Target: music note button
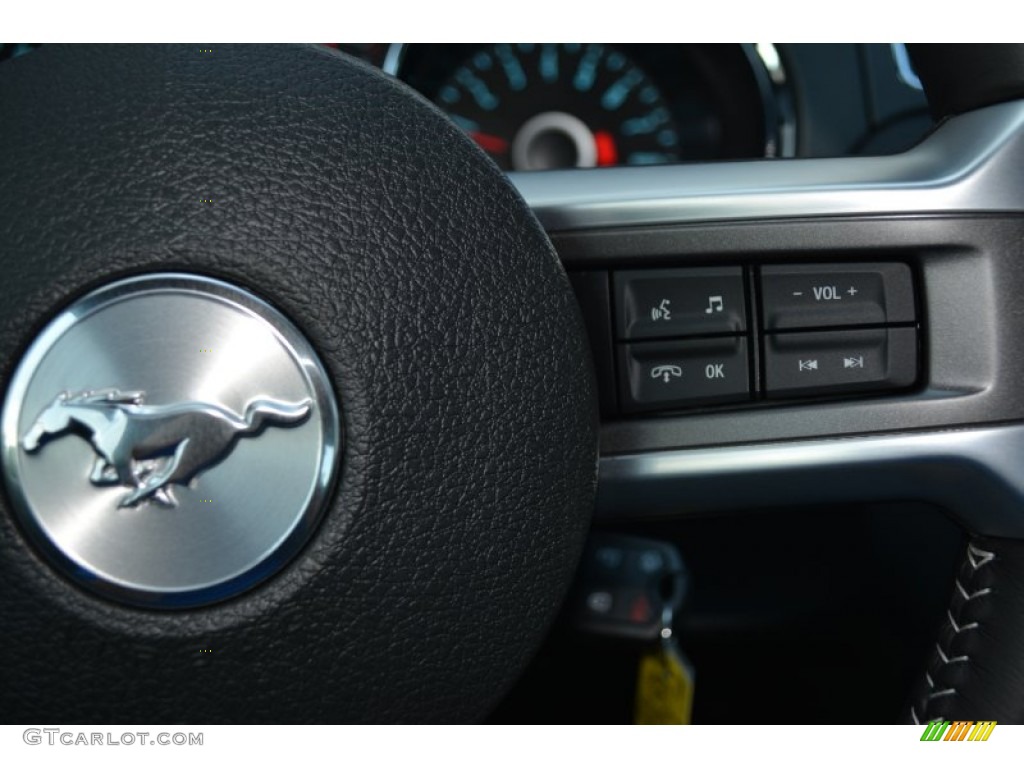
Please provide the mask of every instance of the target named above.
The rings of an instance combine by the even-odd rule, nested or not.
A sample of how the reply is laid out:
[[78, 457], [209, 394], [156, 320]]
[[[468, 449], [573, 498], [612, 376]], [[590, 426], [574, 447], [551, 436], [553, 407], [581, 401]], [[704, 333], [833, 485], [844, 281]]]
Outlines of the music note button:
[[744, 333], [746, 329], [746, 302], [743, 272], [740, 267], [700, 267], [694, 268], [615, 271], [614, 276], [614, 293], [613, 304], [616, 308], [616, 332], [619, 340], [696, 337]]

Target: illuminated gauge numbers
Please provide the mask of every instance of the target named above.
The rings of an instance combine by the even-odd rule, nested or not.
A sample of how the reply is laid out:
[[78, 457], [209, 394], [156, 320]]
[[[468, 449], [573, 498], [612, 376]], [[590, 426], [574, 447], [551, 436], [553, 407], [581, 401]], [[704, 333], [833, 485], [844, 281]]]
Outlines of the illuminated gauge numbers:
[[622, 52], [602, 44], [498, 44], [477, 51], [443, 82], [434, 97], [435, 102], [505, 170], [540, 170], [579, 167], [664, 164], [679, 161], [680, 133], [665, 98], [641, 68]]

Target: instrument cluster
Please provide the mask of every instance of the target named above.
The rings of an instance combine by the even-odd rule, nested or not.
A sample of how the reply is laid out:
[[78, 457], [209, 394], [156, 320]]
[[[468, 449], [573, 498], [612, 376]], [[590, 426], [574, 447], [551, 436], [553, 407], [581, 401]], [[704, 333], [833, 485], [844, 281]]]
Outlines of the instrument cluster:
[[358, 57], [403, 80], [437, 105], [505, 170], [521, 171], [626, 165], [630, 166], [793, 155], [794, 141], [792, 119], [779, 92], [785, 76], [775, 50], [764, 45], [519, 43], [519, 44], [338, 44], [333, 46]]

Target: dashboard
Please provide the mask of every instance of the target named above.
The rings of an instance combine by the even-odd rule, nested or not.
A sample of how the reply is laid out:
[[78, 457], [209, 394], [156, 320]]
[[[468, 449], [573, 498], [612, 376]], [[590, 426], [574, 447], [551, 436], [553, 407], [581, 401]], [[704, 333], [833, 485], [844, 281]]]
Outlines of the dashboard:
[[905, 150], [925, 136], [933, 126], [921, 88], [902, 44], [827, 45], [779, 44], [577, 44], [352, 44], [323, 44], [358, 58], [407, 83], [440, 108], [508, 172], [771, 158], [889, 154]]

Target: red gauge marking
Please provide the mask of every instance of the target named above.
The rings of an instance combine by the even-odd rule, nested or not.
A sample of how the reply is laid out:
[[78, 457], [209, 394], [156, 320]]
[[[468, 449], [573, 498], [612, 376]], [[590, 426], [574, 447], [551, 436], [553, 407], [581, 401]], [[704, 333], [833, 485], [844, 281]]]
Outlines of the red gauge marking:
[[618, 162], [618, 154], [613, 135], [606, 131], [599, 131], [594, 134], [597, 158], [596, 162], [598, 166], [615, 166]]
[[478, 145], [486, 151], [491, 153], [500, 154], [507, 152], [509, 148], [509, 142], [498, 136], [477, 131], [471, 131], [467, 133]]

